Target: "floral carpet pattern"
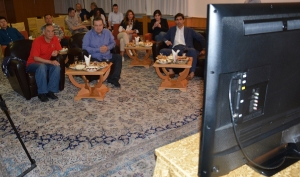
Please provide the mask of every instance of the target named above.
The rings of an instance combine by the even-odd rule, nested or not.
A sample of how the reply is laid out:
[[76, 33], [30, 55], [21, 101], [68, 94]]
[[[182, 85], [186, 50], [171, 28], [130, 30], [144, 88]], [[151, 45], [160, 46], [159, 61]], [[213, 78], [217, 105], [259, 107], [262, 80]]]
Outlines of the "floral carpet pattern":
[[[73, 100], [79, 89], [72, 85], [66, 76], [65, 89], [56, 95], [60, 98], [55, 101], [51, 100], [45, 103], [40, 102], [37, 97], [27, 100], [12, 90], [7, 79], [1, 73], [0, 80], [0, 93], [5, 101], [11, 116], [32, 158], [36, 161], [37, 167], [27, 174], [28, 177], [52, 177], [83, 176], [88, 177], [117, 176], [148, 177], [152, 176], [155, 165], [154, 149], [199, 132], [202, 111], [203, 81], [197, 77], [189, 81], [187, 92], [182, 92], [178, 90], [171, 90], [157, 91], [161, 81], [152, 66], [148, 69], [141, 67], [128, 68], [130, 61], [127, 57], [124, 62], [120, 81], [121, 90], [105, 82], [110, 89], [103, 102], [92, 99], [83, 99], [79, 101]], [[30, 162], [15, 135], [5, 115], [1, 110], [0, 115], [0, 176], [16, 176], [20, 174], [30, 166]], [[75, 79], [81, 81], [79, 77]]]

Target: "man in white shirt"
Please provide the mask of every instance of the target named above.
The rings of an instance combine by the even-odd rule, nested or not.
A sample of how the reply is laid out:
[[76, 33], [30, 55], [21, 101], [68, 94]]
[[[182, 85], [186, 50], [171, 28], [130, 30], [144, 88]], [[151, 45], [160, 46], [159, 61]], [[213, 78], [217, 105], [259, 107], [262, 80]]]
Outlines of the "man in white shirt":
[[[192, 66], [190, 70], [190, 73], [187, 79], [189, 80], [193, 78], [195, 74], [194, 73], [196, 69], [197, 61], [197, 56], [199, 55], [199, 51], [198, 51], [194, 48], [193, 41], [194, 39], [200, 42], [203, 48], [207, 47], [206, 46], [206, 42], [204, 37], [199, 33], [195, 32], [192, 28], [186, 27], [184, 25], [184, 15], [180, 13], [176, 14], [174, 19], [176, 24], [176, 26], [171, 27], [168, 31], [164, 37], [165, 44], [170, 47], [168, 48], [164, 48], [160, 50], [160, 54], [161, 53], [168, 56], [172, 53], [172, 49], [175, 51], [179, 50], [180, 52], [177, 54], [181, 55], [186, 52], [186, 56], [193, 57]], [[169, 69], [169, 75], [171, 78], [175, 76], [173, 69]], [[204, 54], [204, 49], [200, 52]]]
[[123, 19], [123, 15], [122, 13], [118, 11], [118, 6], [119, 5], [115, 4], [113, 6], [113, 12], [110, 12], [108, 18], [108, 29], [111, 30], [113, 29], [113, 25], [116, 24], [120, 24]]

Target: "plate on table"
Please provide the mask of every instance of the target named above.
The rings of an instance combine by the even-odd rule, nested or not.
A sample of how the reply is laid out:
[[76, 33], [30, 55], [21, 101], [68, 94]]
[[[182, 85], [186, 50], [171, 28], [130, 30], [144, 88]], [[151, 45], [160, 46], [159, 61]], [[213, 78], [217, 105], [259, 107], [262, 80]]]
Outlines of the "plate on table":
[[163, 59], [168, 59], [168, 56], [164, 55], [157, 55], [156, 59], [158, 60]]
[[188, 62], [188, 58], [184, 58], [186, 59], [177, 59], [176, 63], [181, 64], [186, 64]]
[[78, 65], [72, 64], [68, 67], [71, 69], [76, 70], [84, 70], [85, 69], [85, 65]]
[[67, 52], [68, 50], [68, 48], [63, 48], [59, 51], [62, 52]]
[[154, 44], [151, 42], [146, 42], [143, 44], [147, 47], [150, 47]]
[[91, 61], [90, 66], [97, 66], [98, 70], [104, 68], [108, 66], [109, 65], [105, 62], [92, 62]]
[[135, 47], [136, 45], [134, 43], [130, 42], [127, 44], [126, 43], [126, 47]]
[[174, 60], [164, 59], [157, 59], [156, 62], [160, 64], [168, 64], [172, 62]]
[[88, 72], [94, 72], [100, 69], [99, 67], [95, 66], [88, 66], [83, 70], [86, 70]]

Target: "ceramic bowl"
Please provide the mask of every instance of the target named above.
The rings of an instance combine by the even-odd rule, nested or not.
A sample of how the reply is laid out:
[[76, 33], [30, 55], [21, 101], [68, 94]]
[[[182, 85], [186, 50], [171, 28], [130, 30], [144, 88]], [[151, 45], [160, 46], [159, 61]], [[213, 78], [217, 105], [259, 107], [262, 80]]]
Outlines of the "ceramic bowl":
[[76, 65], [75, 68], [77, 70], [83, 70], [85, 67], [85, 65], [84, 65], [78, 64], [80, 65]]

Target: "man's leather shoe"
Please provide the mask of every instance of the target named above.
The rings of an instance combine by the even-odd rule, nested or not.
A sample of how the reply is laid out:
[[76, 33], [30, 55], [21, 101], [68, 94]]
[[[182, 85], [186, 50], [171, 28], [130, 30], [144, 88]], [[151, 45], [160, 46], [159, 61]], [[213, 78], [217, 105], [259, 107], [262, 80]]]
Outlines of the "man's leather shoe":
[[116, 80], [113, 79], [111, 80], [108, 79], [107, 82], [114, 85], [116, 87], [120, 87], [120, 83]]
[[121, 86], [119, 82], [115, 80], [115, 82], [114, 80], [112, 84], [116, 87], [120, 88], [120, 86]]
[[55, 99], [59, 99], [58, 98], [56, 95], [55, 96], [53, 92], [49, 92], [45, 95], [48, 97], [55, 100]]
[[192, 71], [187, 77], [186, 79], [189, 80], [193, 79], [194, 75], [194, 73]]
[[47, 94], [38, 94], [38, 98], [39, 98], [41, 102], [45, 102], [49, 101], [49, 100], [46, 95]]

